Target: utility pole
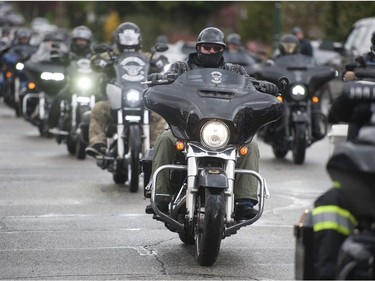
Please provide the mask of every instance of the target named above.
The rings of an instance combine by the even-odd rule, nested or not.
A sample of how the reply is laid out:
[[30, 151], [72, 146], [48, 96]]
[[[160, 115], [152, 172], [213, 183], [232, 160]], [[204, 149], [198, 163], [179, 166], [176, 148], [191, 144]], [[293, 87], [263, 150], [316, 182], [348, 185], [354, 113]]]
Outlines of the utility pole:
[[278, 46], [279, 41], [281, 34], [281, 5], [282, 5], [280, 1], [276, 1], [275, 4], [274, 30], [274, 51]]

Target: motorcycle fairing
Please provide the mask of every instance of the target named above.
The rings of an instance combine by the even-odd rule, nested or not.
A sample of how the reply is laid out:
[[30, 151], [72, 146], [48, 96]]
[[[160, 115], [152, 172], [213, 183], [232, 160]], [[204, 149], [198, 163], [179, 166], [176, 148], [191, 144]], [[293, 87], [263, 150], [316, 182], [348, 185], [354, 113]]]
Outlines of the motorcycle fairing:
[[305, 56], [298, 54], [294, 54], [280, 57], [276, 59], [274, 65], [265, 67], [257, 73], [261, 78], [272, 82], [277, 84], [278, 78], [282, 76], [288, 77], [289, 83], [287, 93], [293, 85], [299, 84], [306, 85], [308, 89], [309, 94], [315, 93], [323, 84], [333, 79], [336, 74], [335, 70], [329, 67], [325, 66], [319, 66], [313, 63], [310, 57]]
[[162, 116], [169, 124], [173, 134], [178, 138], [199, 141], [200, 137], [200, 127], [209, 119], [219, 119], [226, 123], [231, 131], [231, 138], [229, 143], [234, 144], [242, 144], [250, 142], [257, 131], [266, 124], [275, 121], [281, 117], [283, 109], [283, 105], [276, 97], [266, 94], [257, 91], [247, 77], [231, 71], [220, 69], [196, 69], [186, 72], [175, 80], [172, 84], [164, 85], [158, 85], [150, 88], [145, 91], [145, 99], [146, 107]]
[[44, 92], [50, 96], [56, 96], [60, 90], [64, 87], [66, 83], [65, 79], [60, 81], [52, 80], [45, 80], [40, 77], [43, 72], [56, 73], [61, 73], [66, 75], [66, 71], [64, 65], [53, 62], [45, 61], [46, 62], [40, 61], [42, 62], [32, 61], [27, 61], [25, 64], [24, 71], [27, 77], [28, 81], [32, 81], [36, 83], [38, 89]]

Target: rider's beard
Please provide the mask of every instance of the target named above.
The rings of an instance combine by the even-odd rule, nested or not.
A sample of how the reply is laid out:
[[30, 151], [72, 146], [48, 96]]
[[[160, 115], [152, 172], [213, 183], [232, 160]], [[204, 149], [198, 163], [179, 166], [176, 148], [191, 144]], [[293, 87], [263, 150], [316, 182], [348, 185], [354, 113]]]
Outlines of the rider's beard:
[[223, 56], [223, 52], [219, 52], [211, 54], [206, 54], [198, 53], [198, 58], [202, 65], [202, 66], [212, 68], [218, 67], [221, 61]]

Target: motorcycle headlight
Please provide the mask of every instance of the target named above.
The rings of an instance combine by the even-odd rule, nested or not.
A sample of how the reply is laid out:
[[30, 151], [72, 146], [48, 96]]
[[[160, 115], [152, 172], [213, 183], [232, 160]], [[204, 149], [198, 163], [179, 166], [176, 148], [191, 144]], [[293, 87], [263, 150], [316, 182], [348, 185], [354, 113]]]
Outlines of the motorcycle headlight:
[[135, 89], [130, 89], [125, 93], [125, 97], [126, 101], [129, 106], [138, 106], [140, 104], [141, 100], [141, 92], [139, 90]]
[[227, 125], [221, 121], [215, 120], [211, 120], [206, 123], [202, 126], [200, 134], [201, 138], [202, 144], [209, 148], [214, 149], [219, 149], [225, 146], [226, 146], [229, 141], [230, 135], [229, 129]]
[[41, 75], [41, 79], [44, 80], [48, 80], [61, 81], [65, 79], [65, 77], [63, 73], [61, 73], [55, 72], [57, 73], [51, 72], [43, 72]]
[[85, 76], [82, 76], [77, 79], [75, 83], [76, 83], [76, 88], [79, 90], [86, 91], [92, 88], [92, 82], [90, 78]]
[[299, 101], [306, 99], [307, 92], [305, 87], [302, 85], [296, 85], [292, 87], [291, 92], [292, 95], [291, 96], [294, 100]]
[[22, 71], [24, 67], [24, 64], [19, 62], [18, 62], [15, 67], [18, 71]]

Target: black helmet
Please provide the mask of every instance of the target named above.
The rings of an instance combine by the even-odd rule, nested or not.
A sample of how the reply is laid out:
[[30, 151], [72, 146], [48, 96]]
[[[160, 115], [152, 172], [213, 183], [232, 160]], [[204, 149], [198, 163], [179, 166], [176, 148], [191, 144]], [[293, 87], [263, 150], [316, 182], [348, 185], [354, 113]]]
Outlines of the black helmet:
[[[93, 36], [92, 31], [87, 27], [82, 25], [73, 29], [72, 33], [71, 50], [73, 52], [79, 55], [84, 55], [88, 53], [89, 53]], [[87, 44], [78, 44], [77, 39], [83, 39], [87, 41]]]
[[291, 34], [288, 34], [281, 37], [279, 45], [279, 50], [282, 55], [295, 54], [299, 52], [300, 45], [299, 41], [297, 37]]
[[21, 28], [17, 30], [15, 34], [15, 43], [18, 44], [29, 44], [32, 35], [32, 31], [30, 29], [26, 28]]
[[[223, 32], [219, 29], [214, 27], [209, 27], [202, 30], [198, 36], [196, 45], [197, 55], [199, 61], [202, 66], [206, 67], [215, 68], [220, 66], [223, 62], [223, 52], [226, 46], [224, 42], [224, 36]], [[215, 53], [206, 53], [202, 52], [201, 47], [202, 44], [206, 45], [207, 44], [209, 48], [215, 48], [219, 47], [220, 50], [215, 51]]]
[[115, 42], [119, 51], [121, 52], [125, 49], [131, 49], [138, 50], [142, 48], [142, 37], [140, 29], [137, 25], [131, 22], [126, 22], [121, 24], [120, 24], [116, 30], [115, 38]]
[[241, 38], [239, 34], [235, 33], [230, 33], [232, 34], [227, 35], [226, 40], [227, 44], [238, 45], [238, 46], [241, 45]]
[[225, 49], [226, 45], [224, 42], [224, 36], [223, 32], [219, 29], [214, 27], [210, 27], [203, 29], [198, 36], [196, 46], [197, 46], [200, 44], [206, 43], [209, 44], [213, 44], [222, 45]]

